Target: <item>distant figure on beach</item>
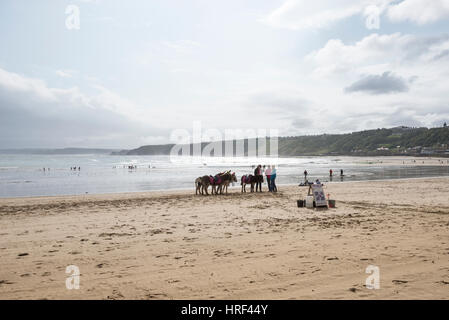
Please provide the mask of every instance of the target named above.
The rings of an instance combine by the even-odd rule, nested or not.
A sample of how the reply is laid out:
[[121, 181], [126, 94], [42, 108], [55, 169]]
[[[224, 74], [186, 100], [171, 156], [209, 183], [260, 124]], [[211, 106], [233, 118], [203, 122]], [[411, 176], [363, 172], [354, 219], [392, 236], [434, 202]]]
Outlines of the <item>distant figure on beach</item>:
[[334, 176], [333, 175], [333, 171], [331, 168], [329, 172], [330, 177]]
[[306, 169], [304, 172], [304, 178], [306, 182], [308, 174], [307, 170]]
[[262, 193], [262, 185], [263, 179], [262, 170], [262, 166], [260, 165], [258, 165], [254, 171], [254, 175], [256, 178], [256, 193], [258, 189], [260, 193], [261, 191]]
[[267, 181], [269, 192], [273, 191], [272, 190], [271, 179], [272, 170], [270, 165], [268, 165], [267, 170], [266, 168], [265, 173]]
[[78, 171], [82, 170], [80, 169], [82, 168], [78, 167]]
[[277, 174], [276, 166], [274, 164], [272, 167], [271, 174], [271, 178], [269, 183], [271, 186], [271, 192], [277, 192], [277, 187], [275, 182]]
[[340, 171], [340, 176], [344, 176], [344, 172], [342, 168]]

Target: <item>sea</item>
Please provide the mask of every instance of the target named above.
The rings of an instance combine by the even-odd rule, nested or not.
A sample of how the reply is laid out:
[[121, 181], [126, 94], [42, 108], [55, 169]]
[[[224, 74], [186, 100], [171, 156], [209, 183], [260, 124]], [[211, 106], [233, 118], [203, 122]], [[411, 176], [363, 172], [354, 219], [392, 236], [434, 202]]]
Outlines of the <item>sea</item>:
[[[398, 160], [394, 164], [387, 158], [333, 157], [256, 158], [227, 158], [213, 157], [207, 158], [156, 156], [122, 156], [98, 154], [84, 155], [46, 155], [0, 154], [0, 198], [116, 193], [170, 190], [194, 190], [194, 181], [198, 176], [212, 175], [229, 170], [237, 174], [239, 181], [242, 175], [253, 173], [255, 165], [277, 165], [277, 185], [296, 185], [304, 181], [304, 170], [308, 171], [309, 182], [319, 179], [323, 182], [344, 182], [389, 179], [414, 178], [449, 176], [449, 161], [432, 159]], [[334, 177], [330, 179], [329, 172], [331, 168], [334, 172]], [[344, 171], [344, 176], [340, 178], [340, 170]], [[233, 187], [240, 187], [238, 182]]]

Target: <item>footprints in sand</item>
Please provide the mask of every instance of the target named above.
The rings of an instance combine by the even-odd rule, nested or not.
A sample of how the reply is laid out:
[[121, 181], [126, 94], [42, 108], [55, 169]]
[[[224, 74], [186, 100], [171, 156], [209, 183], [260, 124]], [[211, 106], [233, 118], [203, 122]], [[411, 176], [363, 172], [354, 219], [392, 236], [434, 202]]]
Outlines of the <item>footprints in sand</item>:
[[148, 230], [145, 234], [152, 236], [160, 234], [173, 234], [173, 233], [170, 229], [162, 228], [157, 228], [159, 229], [154, 229]]
[[13, 284], [15, 283], [7, 280], [0, 280], [0, 287], [4, 286], [2, 285], [8, 285]]
[[214, 256], [217, 257], [226, 257], [232, 255], [234, 252], [230, 250], [215, 250], [213, 253]]
[[107, 296], [107, 299], [114, 300], [119, 299], [123, 299], [124, 297], [118, 289], [114, 289], [112, 293], [112, 294]]
[[[249, 197], [207, 198], [181, 197], [173, 201], [162, 197], [132, 200], [106, 201], [100, 205], [97, 199], [73, 208], [69, 202], [41, 215], [34, 211], [22, 227], [11, 229], [2, 239], [12, 238], [27, 245], [20, 247], [10, 241], [3, 245], [2, 256], [10, 256], [9, 263], [22, 267], [0, 275], [0, 291], [18, 292], [20, 288], [34, 283], [45, 288], [53, 277], [59, 281], [65, 277], [65, 266], [72, 263], [79, 265], [90, 280], [83, 283], [87, 297], [115, 299], [167, 299], [183, 297], [246, 297], [261, 289], [270, 297], [280, 298], [308, 296], [321, 298], [326, 294], [328, 283], [342, 284], [334, 297], [359, 298], [366, 294], [373, 295], [375, 291], [366, 290], [362, 285], [368, 275], [364, 272], [367, 265], [373, 264], [398, 266], [391, 258], [396, 256], [401, 264], [418, 263], [427, 258], [429, 263], [422, 263], [429, 272], [426, 281], [440, 292], [449, 288], [448, 270], [436, 270], [444, 265], [443, 259], [449, 256], [449, 243], [426, 243], [423, 230], [437, 230], [438, 239], [447, 240], [439, 229], [447, 229], [448, 221], [440, 214], [419, 213], [426, 217], [420, 226], [419, 221], [409, 228], [415, 222], [405, 208], [367, 206], [363, 203], [341, 204], [340, 208], [323, 212], [300, 211], [295, 207], [297, 194], [287, 194], [268, 202], [263, 198]], [[383, 292], [401, 291], [403, 295], [422, 279], [396, 271], [392, 276], [387, 269], [383, 269], [382, 282]], [[208, 276], [212, 270], [216, 273], [211, 281]], [[347, 283], [348, 277], [358, 278]], [[50, 225], [44, 224], [43, 220], [56, 224]], [[136, 288], [136, 282], [145, 289]], [[56, 223], [57, 218], [65, 222]], [[316, 293], [310, 293], [312, 287]]]
[[339, 258], [337, 257], [328, 257], [326, 258], [325, 256], [326, 260], [331, 261], [335, 260], [339, 260]]
[[392, 280], [392, 283], [395, 284], [399, 285], [408, 283], [410, 281], [402, 280]]
[[168, 297], [168, 295], [164, 293], [149, 293], [144, 296], [145, 299], [154, 299], [158, 300], [163, 299], [167, 299]]
[[136, 234], [124, 233], [118, 233], [112, 232], [114, 233], [102, 233], [98, 236], [101, 237], [105, 237], [109, 238], [116, 237], [120, 237], [133, 236]]
[[199, 238], [197, 237], [183, 237], [183, 241], [188, 242], [193, 242]]

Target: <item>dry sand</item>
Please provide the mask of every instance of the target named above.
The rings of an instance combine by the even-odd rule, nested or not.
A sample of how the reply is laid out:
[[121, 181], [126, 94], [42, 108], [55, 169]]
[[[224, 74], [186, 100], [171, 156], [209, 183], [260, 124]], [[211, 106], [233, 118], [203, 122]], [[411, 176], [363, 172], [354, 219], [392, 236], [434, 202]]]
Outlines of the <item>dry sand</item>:
[[[296, 207], [296, 200], [304, 198], [307, 190], [299, 187], [281, 187], [278, 194], [241, 194], [236, 187], [228, 196], [196, 196], [188, 192], [170, 192], [8, 199], [0, 199], [0, 299], [295, 299], [449, 299], [449, 178], [368, 182], [328, 184], [325, 189], [337, 203], [337, 209], [317, 211]], [[370, 264], [380, 267], [380, 290], [370, 290], [365, 287], [366, 269]], [[66, 290], [67, 265], [79, 266], [81, 273], [79, 290]]]

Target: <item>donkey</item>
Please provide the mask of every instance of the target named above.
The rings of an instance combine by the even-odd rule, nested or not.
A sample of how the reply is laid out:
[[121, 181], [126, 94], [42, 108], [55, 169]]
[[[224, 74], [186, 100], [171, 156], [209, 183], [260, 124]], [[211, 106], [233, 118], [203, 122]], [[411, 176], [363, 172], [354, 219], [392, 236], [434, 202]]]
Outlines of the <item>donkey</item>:
[[202, 178], [200, 177], [195, 180], [196, 193], [194, 194], [198, 195], [199, 193], [204, 194], [203, 192], [202, 183]]
[[237, 178], [234, 172], [228, 171], [222, 175], [223, 181], [221, 185], [220, 186], [220, 194], [223, 194], [223, 191], [226, 190], [226, 194], [228, 194], [228, 187], [231, 183], [236, 182], [237, 182]]
[[201, 193], [204, 194], [209, 195], [208, 190], [209, 186], [213, 187], [212, 188], [211, 193], [213, 194], [217, 194], [218, 190], [223, 181], [221, 174], [218, 174], [214, 176], [207, 176], [207, 175], [200, 178], [201, 180]]
[[225, 178], [228, 173], [229, 172], [221, 172], [213, 177], [211, 176], [209, 177], [210, 181], [210, 185], [212, 186], [212, 194], [216, 194], [216, 195], [220, 193], [221, 195], [223, 192], [222, 187], [225, 182], [224, 178]]
[[208, 175], [204, 176], [199, 178], [201, 182], [201, 194], [205, 195], [203, 194], [209, 195], [208, 190], [208, 188], [211, 184], [210, 176], [206, 176]]
[[242, 176], [241, 181], [242, 191], [240, 192], [245, 193], [246, 193], [246, 185], [249, 184], [251, 185], [251, 192], [254, 192], [254, 186], [256, 182], [257, 178], [255, 176], [251, 175], [245, 175], [247, 176]]

